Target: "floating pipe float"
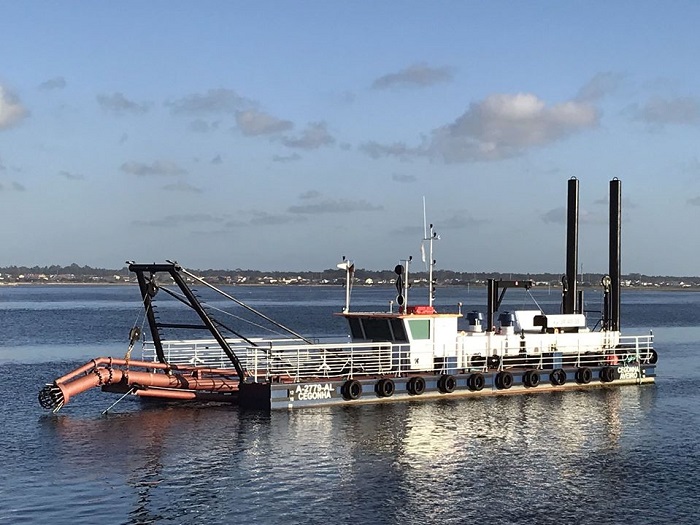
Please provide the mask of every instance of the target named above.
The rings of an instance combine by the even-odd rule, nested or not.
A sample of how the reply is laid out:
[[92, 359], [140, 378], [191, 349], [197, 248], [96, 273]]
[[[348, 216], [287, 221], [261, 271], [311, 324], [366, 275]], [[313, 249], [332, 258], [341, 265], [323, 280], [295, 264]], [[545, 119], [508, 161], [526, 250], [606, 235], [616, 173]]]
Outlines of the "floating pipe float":
[[[238, 378], [230, 379], [237, 374], [236, 370], [193, 367], [160, 363], [99, 357], [46, 385], [38, 394], [39, 403], [46, 409], [57, 411], [71, 400], [73, 396], [99, 386], [104, 390], [126, 393], [133, 389], [136, 394], [141, 396], [183, 400], [200, 398], [219, 399], [224, 395], [230, 395], [238, 391], [240, 382]], [[133, 370], [134, 367], [147, 370]]]

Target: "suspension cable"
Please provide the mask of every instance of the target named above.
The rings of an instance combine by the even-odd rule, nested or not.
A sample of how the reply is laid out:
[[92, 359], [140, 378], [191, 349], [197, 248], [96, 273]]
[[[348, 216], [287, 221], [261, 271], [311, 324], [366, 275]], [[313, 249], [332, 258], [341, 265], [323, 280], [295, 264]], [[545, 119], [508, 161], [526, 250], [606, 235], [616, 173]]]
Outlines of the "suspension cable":
[[181, 267], [180, 266], [180, 271], [190, 277], [239, 305], [269, 322], [288, 333], [304, 341], [309, 344], [314, 344], [310, 340], [262, 313], [220, 289], [212, 285], [201, 278]]
[[542, 308], [538, 303], [534, 297], [529, 289], [526, 290], [526, 291], [540, 311], [543, 312], [544, 312]]
[[[268, 327], [263, 326], [244, 318], [216, 307], [204, 301], [199, 300], [202, 306], [229, 316], [240, 321], [277, 335], [284, 335], [281, 333], [273, 330]], [[257, 346], [253, 341], [239, 333], [235, 330], [214, 318], [211, 318], [212, 322], [232, 333], [234, 335], [244, 340], [252, 346]], [[158, 288], [175, 299], [190, 307], [192, 307], [186, 297], [176, 291], [168, 289], [167, 287], [160, 287]]]

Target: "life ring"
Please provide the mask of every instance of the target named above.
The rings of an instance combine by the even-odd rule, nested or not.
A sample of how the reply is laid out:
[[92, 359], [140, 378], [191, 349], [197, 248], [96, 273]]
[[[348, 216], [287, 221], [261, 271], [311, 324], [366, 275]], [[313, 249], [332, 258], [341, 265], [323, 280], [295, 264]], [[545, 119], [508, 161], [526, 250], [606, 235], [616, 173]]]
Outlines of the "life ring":
[[608, 365], [613, 366], [617, 366], [619, 362], [619, 359], [616, 353], [611, 353], [613, 354], [607, 354], [605, 358], [605, 361]]
[[503, 389], [505, 390], [510, 388], [513, 384], [513, 376], [510, 372], [504, 371], [500, 371], [496, 376], [495, 382], [498, 389]]
[[523, 382], [526, 387], [531, 387], [533, 388], [538, 386], [540, 382], [540, 377], [539, 373], [534, 370], [529, 370], [524, 373], [523, 378]]
[[467, 381], [468, 388], [472, 391], [480, 391], [484, 388], [485, 384], [485, 379], [482, 373], [475, 373], [470, 375]]
[[348, 380], [342, 385], [341, 392], [344, 399], [349, 401], [351, 400], [355, 400], [361, 397], [362, 393], [362, 386], [360, 382], [356, 380]]
[[395, 390], [395, 385], [392, 379], [386, 378], [381, 378], [375, 385], [375, 391], [378, 397], [391, 397]]
[[453, 393], [457, 386], [455, 377], [451, 375], [447, 374], [443, 374], [438, 381], [438, 390], [442, 393]]
[[589, 384], [592, 378], [592, 373], [590, 368], [584, 367], [580, 367], [576, 373], [576, 381], [580, 384]]
[[420, 395], [425, 392], [426, 386], [425, 381], [421, 376], [411, 377], [407, 383], [406, 387], [410, 395]]
[[565, 384], [567, 379], [566, 374], [563, 369], [554, 369], [550, 374], [550, 383], [554, 386], [560, 386]]

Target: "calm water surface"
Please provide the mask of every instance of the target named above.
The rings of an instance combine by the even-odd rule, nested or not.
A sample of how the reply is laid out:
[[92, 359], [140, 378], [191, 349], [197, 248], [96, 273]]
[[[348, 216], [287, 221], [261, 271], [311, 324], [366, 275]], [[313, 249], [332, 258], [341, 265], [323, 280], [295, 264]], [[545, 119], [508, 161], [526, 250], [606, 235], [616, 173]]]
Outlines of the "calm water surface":
[[[660, 357], [657, 384], [576, 392], [314, 409], [271, 413], [247, 412], [229, 407], [157, 407], [126, 398], [107, 417], [99, 414], [117, 398], [97, 391], [78, 396], [56, 416], [40, 409], [35, 396], [42, 385], [96, 355], [124, 356], [129, 329], [139, 318], [138, 291], [133, 287], [0, 287], [0, 413], [4, 425], [0, 443], [0, 523], [92, 524], [97, 523], [415, 523], [699, 523], [696, 495], [700, 477], [700, 358], [700, 294], [681, 292], [623, 293], [622, 321], [626, 333], [654, 331]], [[306, 334], [323, 335], [345, 331], [342, 321], [330, 315], [341, 308], [345, 296], [341, 288], [249, 288], [233, 289], [235, 295]], [[483, 290], [449, 289], [439, 291], [439, 304], [449, 311], [461, 300], [465, 311], [485, 306]], [[388, 308], [392, 290], [357, 288], [354, 297], [354, 308]], [[537, 292], [534, 299], [547, 311], [557, 311], [557, 293]], [[531, 307], [516, 296], [509, 308]], [[591, 293], [589, 310], [599, 309]]]

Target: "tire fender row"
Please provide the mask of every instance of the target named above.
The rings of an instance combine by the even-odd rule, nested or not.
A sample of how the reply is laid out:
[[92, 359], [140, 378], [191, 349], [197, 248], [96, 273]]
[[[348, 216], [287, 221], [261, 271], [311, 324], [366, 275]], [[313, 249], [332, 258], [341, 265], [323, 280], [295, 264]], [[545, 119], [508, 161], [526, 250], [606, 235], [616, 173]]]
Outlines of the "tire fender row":
[[[522, 372], [521, 377], [522, 385], [527, 389], [533, 389], [546, 382], [555, 387], [565, 385], [569, 378], [567, 372], [561, 368], [557, 368], [548, 373], [542, 370], [531, 369]], [[343, 384], [340, 390], [342, 397], [349, 402], [359, 399], [363, 394], [363, 384], [355, 379], [350, 379]], [[373, 390], [376, 396], [380, 398], [390, 398], [397, 392], [394, 380], [384, 376], [375, 382]], [[493, 384], [497, 390], [508, 390], [515, 384], [514, 375], [510, 371], [502, 370], [493, 375]], [[412, 396], [419, 396], [426, 392], [426, 380], [421, 376], [412, 376], [405, 382], [405, 391]], [[457, 390], [458, 385], [456, 376], [449, 374], [442, 374], [437, 381], [437, 390], [443, 394], [450, 394]], [[475, 372], [467, 376], [466, 386], [469, 391], [476, 392], [483, 390], [486, 385], [486, 376], [480, 372]], [[576, 369], [574, 373], [574, 379], [577, 384], [585, 385], [590, 383], [593, 379], [593, 369], [583, 366]], [[619, 378], [619, 374], [615, 366], [605, 366], [598, 372], [598, 378], [601, 383], [609, 383]]]

